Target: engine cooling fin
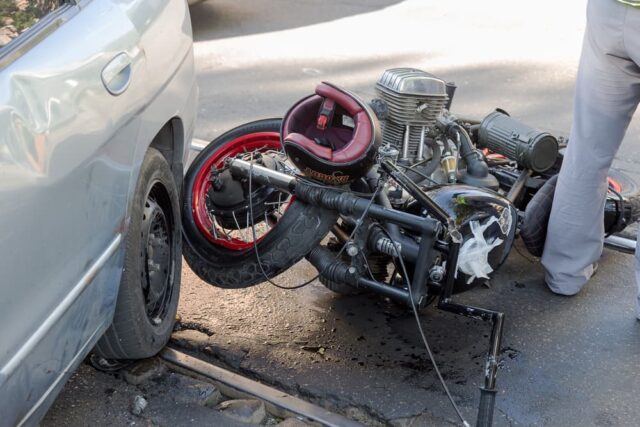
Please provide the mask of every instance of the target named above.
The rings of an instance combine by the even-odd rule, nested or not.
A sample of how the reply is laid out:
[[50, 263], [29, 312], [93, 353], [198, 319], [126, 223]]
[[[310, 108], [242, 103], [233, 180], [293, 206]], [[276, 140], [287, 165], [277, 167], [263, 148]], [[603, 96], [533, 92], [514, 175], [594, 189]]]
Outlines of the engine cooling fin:
[[376, 85], [377, 92], [387, 105], [390, 120], [402, 125], [423, 126], [433, 126], [447, 103], [446, 82], [426, 72], [412, 68], [393, 68], [385, 71]]
[[424, 140], [427, 129], [435, 125], [436, 121], [448, 104], [447, 86], [445, 82], [431, 74], [414, 68], [394, 68], [385, 71], [376, 84], [376, 92], [384, 104], [386, 115], [383, 125], [383, 144], [394, 146], [402, 152], [402, 161], [408, 160], [419, 161], [423, 159]]

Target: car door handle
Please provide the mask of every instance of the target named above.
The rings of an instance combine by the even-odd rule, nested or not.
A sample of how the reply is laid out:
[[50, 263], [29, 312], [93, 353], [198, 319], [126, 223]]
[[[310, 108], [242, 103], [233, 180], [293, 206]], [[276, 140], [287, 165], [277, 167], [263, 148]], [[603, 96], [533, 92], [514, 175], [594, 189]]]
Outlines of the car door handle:
[[103, 69], [101, 75], [102, 81], [108, 92], [115, 96], [119, 95], [126, 91], [131, 80], [132, 60], [130, 56], [125, 52], [121, 52], [112, 59]]

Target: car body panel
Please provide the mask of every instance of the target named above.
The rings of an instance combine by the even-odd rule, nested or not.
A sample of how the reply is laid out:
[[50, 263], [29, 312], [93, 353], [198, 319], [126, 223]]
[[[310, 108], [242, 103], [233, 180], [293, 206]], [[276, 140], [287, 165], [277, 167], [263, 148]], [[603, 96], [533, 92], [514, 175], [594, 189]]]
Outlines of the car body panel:
[[[130, 205], [145, 151], [165, 124], [171, 121], [177, 146], [170, 163], [180, 177], [196, 114], [197, 92], [194, 73], [190, 20], [185, 1], [112, 0], [87, 0], [66, 6], [60, 13], [61, 21], [53, 30], [42, 26], [45, 33], [8, 61], [0, 61], [0, 145], [0, 321], [4, 325], [0, 330], [0, 425], [38, 422], [65, 381], [109, 325], [113, 316], [124, 257], [123, 237], [128, 227]], [[102, 79], [103, 71], [113, 58], [123, 54], [128, 58], [130, 78], [127, 89], [116, 97], [107, 91]]]
[[117, 284], [121, 275], [124, 253], [122, 249], [122, 236], [118, 235], [104, 252], [75, 286], [69, 295], [54, 312], [55, 318], [44, 324], [40, 333], [30, 336], [34, 341], [33, 348], [26, 347], [24, 356], [3, 384], [1, 389], [3, 416], [0, 425], [32, 425], [42, 418], [64, 384], [109, 325], [112, 317], [117, 295]]

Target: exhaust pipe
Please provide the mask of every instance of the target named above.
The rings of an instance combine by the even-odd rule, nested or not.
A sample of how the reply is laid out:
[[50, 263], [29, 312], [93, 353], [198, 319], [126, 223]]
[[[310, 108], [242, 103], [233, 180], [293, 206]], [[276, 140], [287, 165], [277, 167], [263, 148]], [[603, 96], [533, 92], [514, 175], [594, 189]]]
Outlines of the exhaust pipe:
[[605, 238], [605, 247], [624, 253], [629, 254], [635, 254], [637, 244], [636, 240], [614, 235], [612, 235]]

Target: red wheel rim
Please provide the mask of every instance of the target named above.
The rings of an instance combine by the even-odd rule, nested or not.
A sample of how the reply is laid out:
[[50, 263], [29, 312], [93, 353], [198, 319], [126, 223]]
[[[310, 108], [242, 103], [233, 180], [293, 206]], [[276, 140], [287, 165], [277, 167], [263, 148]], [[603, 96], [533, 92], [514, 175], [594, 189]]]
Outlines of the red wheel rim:
[[611, 188], [618, 193], [622, 193], [623, 189], [621, 184], [616, 180], [610, 177], [607, 177], [609, 187]]
[[[221, 169], [224, 165], [225, 159], [245, 153], [282, 149], [279, 132], [256, 132], [241, 136], [227, 143], [206, 160], [196, 175], [192, 192], [192, 214], [197, 227], [206, 238], [213, 243], [237, 251], [241, 251], [253, 248], [254, 243], [252, 239], [240, 239], [226, 235], [212, 222], [206, 205], [206, 197], [211, 185], [210, 176], [213, 169]], [[260, 241], [267, 235], [271, 227], [257, 239], [256, 243]]]

